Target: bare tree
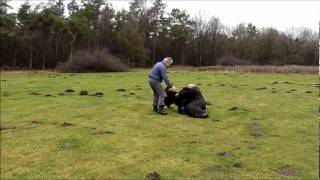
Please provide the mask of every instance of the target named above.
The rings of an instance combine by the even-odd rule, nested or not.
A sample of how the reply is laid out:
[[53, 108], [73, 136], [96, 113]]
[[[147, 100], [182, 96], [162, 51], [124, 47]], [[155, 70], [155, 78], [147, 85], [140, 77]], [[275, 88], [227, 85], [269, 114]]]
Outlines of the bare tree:
[[215, 64], [216, 58], [216, 49], [218, 41], [217, 37], [221, 29], [221, 24], [218, 18], [212, 16], [209, 21], [207, 25], [207, 29], [209, 37], [211, 44], [211, 59], [213, 64]]
[[195, 39], [199, 40], [198, 41], [198, 66], [201, 66], [202, 64], [203, 58], [202, 60], [203, 52], [203, 40], [205, 32], [206, 27], [206, 23], [207, 23], [205, 20], [204, 13], [200, 11], [199, 11], [197, 15], [194, 17], [194, 21]]

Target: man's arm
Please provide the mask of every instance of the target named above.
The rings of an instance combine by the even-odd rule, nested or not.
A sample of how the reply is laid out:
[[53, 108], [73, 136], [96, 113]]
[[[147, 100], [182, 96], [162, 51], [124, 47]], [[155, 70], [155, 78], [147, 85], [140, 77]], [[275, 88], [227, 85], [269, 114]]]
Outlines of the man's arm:
[[166, 71], [165, 67], [161, 67], [160, 72], [161, 70], [161, 75], [167, 86], [172, 86], [172, 84], [169, 79], [167, 75], [167, 71]]

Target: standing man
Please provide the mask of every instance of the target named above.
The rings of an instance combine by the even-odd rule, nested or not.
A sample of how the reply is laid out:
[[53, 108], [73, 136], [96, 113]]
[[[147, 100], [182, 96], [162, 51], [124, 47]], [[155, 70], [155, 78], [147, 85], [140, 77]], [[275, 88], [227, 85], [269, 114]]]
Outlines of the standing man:
[[167, 86], [172, 86], [172, 84], [169, 79], [167, 75], [167, 68], [173, 63], [173, 59], [171, 57], [167, 57], [162, 60], [162, 61], [155, 64], [151, 70], [149, 74], [149, 82], [150, 86], [153, 91], [154, 95], [153, 100], [153, 111], [158, 113], [162, 115], [166, 115], [167, 114], [164, 110], [165, 103], [164, 102], [166, 95], [165, 91], [161, 85], [161, 81], [162, 83], [163, 79]]

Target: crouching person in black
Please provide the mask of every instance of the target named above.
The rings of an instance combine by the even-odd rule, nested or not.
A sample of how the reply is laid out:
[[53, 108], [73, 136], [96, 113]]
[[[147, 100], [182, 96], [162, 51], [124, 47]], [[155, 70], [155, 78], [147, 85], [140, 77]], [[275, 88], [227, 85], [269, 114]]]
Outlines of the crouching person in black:
[[173, 88], [171, 87], [167, 87], [166, 90], [167, 96], [165, 100], [165, 102], [166, 106], [170, 107], [170, 105], [174, 103], [178, 106], [178, 112], [182, 114], [186, 114], [189, 116], [197, 118], [205, 118], [209, 116], [206, 112], [206, 103], [202, 94], [199, 88], [193, 84], [188, 85], [178, 92]]

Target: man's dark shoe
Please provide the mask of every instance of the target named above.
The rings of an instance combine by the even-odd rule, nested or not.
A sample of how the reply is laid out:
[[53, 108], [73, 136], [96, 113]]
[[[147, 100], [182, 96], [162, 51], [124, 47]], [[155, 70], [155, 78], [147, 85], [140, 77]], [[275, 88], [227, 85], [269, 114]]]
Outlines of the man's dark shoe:
[[158, 111], [157, 112], [162, 115], [167, 115], [169, 113], [164, 112], [164, 106], [159, 106]]
[[153, 106], [153, 112], [158, 112], [158, 110], [157, 106]]

